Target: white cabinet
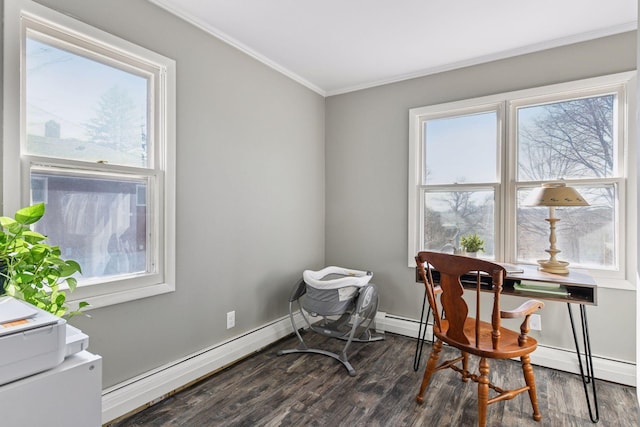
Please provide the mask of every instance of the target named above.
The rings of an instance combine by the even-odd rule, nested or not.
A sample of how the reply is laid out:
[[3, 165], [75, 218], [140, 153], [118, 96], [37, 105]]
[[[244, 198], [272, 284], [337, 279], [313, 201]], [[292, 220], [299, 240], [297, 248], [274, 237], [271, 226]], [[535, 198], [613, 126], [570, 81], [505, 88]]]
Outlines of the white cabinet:
[[58, 367], [0, 386], [0, 426], [5, 427], [96, 427], [101, 425], [102, 358], [87, 351], [82, 351], [67, 357]]

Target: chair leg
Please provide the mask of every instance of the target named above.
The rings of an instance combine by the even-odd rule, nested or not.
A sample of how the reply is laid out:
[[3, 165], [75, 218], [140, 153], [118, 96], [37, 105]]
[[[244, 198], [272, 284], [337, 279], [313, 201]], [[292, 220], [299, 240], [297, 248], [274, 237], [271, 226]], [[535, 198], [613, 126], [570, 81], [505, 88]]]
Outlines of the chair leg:
[[489, 395], [489, 364], [486, 358], [480, 358], [479, 367], [480, 376], [478, 380], [478, 427], [484, 427], [486, 424], [487, 410]]
[[537, 393], [536, 388], [535, 379], [532, 367], [530, 363], [530, 355], [526, 354], [521, 357], [522, 368], [526, 383], [529, 388], [528, 392], [531, 402], [533, 410], [533, 419], [536, 421], [540, 421], [542, 417], [539, 411], [537, 397]]
[[468, 373], [468, 366], [469, 354], [466, 352], [461, 352], [463, 357], [462, 366], [464, 373], [464, 375], [462, 375], [462, 380], [463, 382], [467, 382], [469, 378], [467, 375]]
[[439, 358], [439, 355], [442, 348], [442, 341], [436, 340], [426, 367], [425, 371], [421, 385], [420, 390], [416, 398], [417, 403], [422, 404], [424, 399], [423, 396], [427, 386], [433, 373], [435, 372]]

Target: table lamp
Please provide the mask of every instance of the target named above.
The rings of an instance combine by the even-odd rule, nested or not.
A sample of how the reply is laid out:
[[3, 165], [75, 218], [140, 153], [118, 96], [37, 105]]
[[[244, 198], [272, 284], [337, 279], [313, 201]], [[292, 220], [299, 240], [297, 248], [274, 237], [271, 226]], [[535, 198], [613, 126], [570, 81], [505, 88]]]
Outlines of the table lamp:
[[542, 184], [542, 186], [533, 190], [523, 203], [526, 206], [549, 206], [549, 217], [545, 220], [549, 222], [550, 230], [550, 248], [545, 250], [551, 257], [547, 260], [538, 260], [539, 270], [551, 273], [560, 274], [569, 274], [568, 267], [569, 263], [565, 261], [558, 261], [556, 255], [561, 251], [556, 248], [556, 222], [560, 220], [555, 215], [555, 208], [558, 206], [587, 206], [589, 205], [579, 193], [574, 188], [565, 186], [565, 183], [556, 182]]

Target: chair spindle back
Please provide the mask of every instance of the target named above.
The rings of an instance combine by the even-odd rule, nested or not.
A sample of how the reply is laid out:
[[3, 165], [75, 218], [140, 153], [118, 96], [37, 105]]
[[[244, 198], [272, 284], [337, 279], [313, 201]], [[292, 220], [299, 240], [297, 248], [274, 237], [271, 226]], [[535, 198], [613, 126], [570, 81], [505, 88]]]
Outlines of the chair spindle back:
[[[475, 258], [423, 251], [416, 256], [419, 273], [426, 287], [429, 303], [434, 314], [434, 321], [436, 328], [441, 329], [442, 318], [446, 318], [448, 324], [447, 337], [460, 343], [469, 345], [472, 338], [476, 345], [481, 341], [479, 335], [480, 327], [481, 299], [480, 295], [483, 284], [482, 278], [491, 278], [490, 285], [494, 295], [491, 318], [492, 332], [492, 344], [494, 349], [498, 349], [500, 337], [500, 296], [506, 271], [503, 267], [491, 262]], [[475, 281], [475, 321], [474, 336], [468, 337], [465, 331], [465, 323], [469, 314], [469, 307], [463, 297], [464, 291], [463, 281], [469, 285]], [[438, 285], [442, 291], [439, 305], [436, 297], [436, 289]], [[440, 283], [436, 284], [433, 278], [433, 271], [438, 271]], [[485, 286], [489, 286], [489, 282], [485, 281]]]

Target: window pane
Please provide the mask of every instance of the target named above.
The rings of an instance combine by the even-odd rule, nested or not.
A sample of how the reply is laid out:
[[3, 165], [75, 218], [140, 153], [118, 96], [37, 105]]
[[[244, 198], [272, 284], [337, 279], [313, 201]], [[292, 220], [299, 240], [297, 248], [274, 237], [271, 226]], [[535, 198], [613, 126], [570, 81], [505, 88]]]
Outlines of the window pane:
[[76, 260], [80, 263], [83, 273], [80, 279], [107, 278], [111, 276], [137, 274], [148, 272], [147, 261], [147, 239], [148, 231], [147, 220], [146, 191], [148, 186], [146, 178], [133, 180], [99, 177], [84, 177], [36, 171], [31, 174], [32, 182], [38, 184], [32, 188], [32, 203], [47, 201], [45, 217], [37, 224], [37, 231], [47, 235], [51, 243], [60, 246], [64, 257]]
[[[556, 248], [562, 251], [556, 256], [560, 260], [569, 262], [574, 266], [581, 266], [587, 268], [614, 268], [617, 264], [615, 257], [615, 213], [617, 187], [613, 185], [589, 186], [574, 186], [590, 205], [583, 207], [556, 207], [556, 217], [560, 219], [556, 224]], [[531, 189], [519, 189], [517, 197], [518, 202], [517, 213], [517, 261], [534, 262], [539, 259], [548, 259], [549, 255], [544, 251], [550, 247], [549, 238], [549, 223], [544, 219], [549, 217], [549, 208], [523, 206], [522, 203]]]
[[485, 250], [480, 256], [494, 258], [494, 191], [441, 191], [443, 192], [425, 192], [425, 209], [423, 245], [425, 250], [452, 252], [454, 248], [459, 248], [460, 236], [471, 233], [477, 233], [485, 242], [484, 246]]
[[517, 109], [518, 143], [518, 181], [610, 177], [615, 173], [615, 144], [613, 144], [614, 128], [614, 95], [601, 96], [521, 108]]
[[104, 161], [110, 164], [147, 167], [148, 163], [147, 136], [148, 128], [148, 93], [149, 79], [88, 58], [29, 37], [26, 41], [26, 98], [27, 154], [93, 162]]
[[497, 181], [497, 115], [496, 111], [424, 121], [424, 147], [425, 163], [423, 183], [428, 184], [475, 183], [492, 183]]

